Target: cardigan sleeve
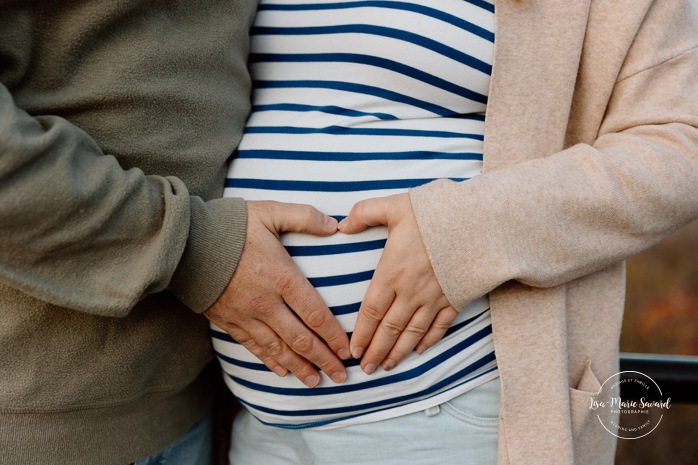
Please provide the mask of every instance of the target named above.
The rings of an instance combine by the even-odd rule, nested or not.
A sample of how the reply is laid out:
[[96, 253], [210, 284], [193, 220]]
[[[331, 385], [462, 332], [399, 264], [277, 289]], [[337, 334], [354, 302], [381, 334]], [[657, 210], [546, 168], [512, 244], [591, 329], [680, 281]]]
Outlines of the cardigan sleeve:
[[105, 316], [125, 316], [134, 304], [147, 295], [168, 288], [195, 311], [203, 311], [216, 300], [233, 274], [244, 243], [246, 216], [245, 204], [241, 200], [223, 199], [207, 202], [190, 195], [185, 184], [178, 178], [145, 175], [140, 169], [122, 170], [115, 157], [104, 153], [88, 134], [61, 118], [52, 116], [33, 117], [16, 106], [9, 91], [0, 85], [0, 281], [32, 296], [61, 306]]
[[698, 29], [679, 31], [665, 36], [681, 37], [684, 48], [669, 56], [662, 53], [660, 62], [644, 63], [641, 48], [663, 46], [652, 42], [657, 24], [649, 24], [639, 33], [610, 98], [597, 139], [592, 144], [578, 144], [554, 154], [485, 173], [464, 183], [442, 180], [411, 190], [410, 195], [424, 241], [437, 276], [452, 305], [457, 309], [512, 279], [534, 287], [556, 286], [605, 268], [651, 246], [698, 216], [698, 47]]

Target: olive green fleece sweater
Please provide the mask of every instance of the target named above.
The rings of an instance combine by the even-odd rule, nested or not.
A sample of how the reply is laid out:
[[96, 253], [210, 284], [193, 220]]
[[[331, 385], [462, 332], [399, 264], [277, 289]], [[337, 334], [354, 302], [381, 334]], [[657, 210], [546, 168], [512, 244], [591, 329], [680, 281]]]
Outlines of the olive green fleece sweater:
[[198, 314], [215, 301], [232, 275], [241, 252], [246, 225], [245, 206], [241, 200], [221, 199], [227, 159], [238, 143], [249, 108], [249, 80], [246, 68], [248, 33], [256, 5], [255, 0], [225, 1], [0, 1], [0, 464], [121, 464], [156, 452], [183, 433], [207, 407], [212, 389], [202, 369], [212, 360], [206, 320]]

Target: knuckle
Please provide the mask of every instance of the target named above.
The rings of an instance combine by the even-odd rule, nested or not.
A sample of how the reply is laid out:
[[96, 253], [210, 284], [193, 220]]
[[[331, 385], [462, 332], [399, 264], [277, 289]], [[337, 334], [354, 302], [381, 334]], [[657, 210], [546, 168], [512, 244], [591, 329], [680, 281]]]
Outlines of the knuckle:
[[351, 211], [351, 216], [355, 216], [360, 218], [364, 216], [366, 208], [367, 208], [366, 201], [358, 201], [353, 207]]
[[291, 210], [286, 212], [288, 220], [285, 230], [289, 231], [304, 232], [308, 232], [317, 221], [317, 211], [313, 206], [302, 204], [292, 204]]
[[447, 331], [450, 328], [451, 324], [450, 322], [442, 321], [436, 321], [432, 326], [433, 329], [443, 332]]
[[320, 310], [313, 310], [306, 316], [303, 319], [308, 326], [312, 328], [321, 328], [327, 324], [328, 320], [327, 315], [324, 311]]
[[313, 350], [314, 344], [313, 338], [308, 334], [300, 334], [293, 340], [291, 344], [291, 348], [297, 353], [301, 354], [305, 354], [309, 353]]
[[392, 337], [396, 337], [401, 334], [404, 328], [402, 326], [391, 321], [383, 321], [381, 327], [384, 333]]
[[282, 355], [283, 351], [283, 345], [279, 340], [273, 339], [264, 343], [263, 346], [267, 354], [272, 358], [276, 358]]
[[300, 214], [301, 214], [303, 218], [305, 218], [308, 223], [315, 219], [317, 217], [315, 217], [317, 210], [313, 207], [309, 205], [302, 205], [298, 208], [300, 208]]
[[363, 306], [360, 310], [362, 314], [362, 316], [368, 320], [375, 322], [382, 320], [383, 316], [383, 312], [382, 312], [372, 305], [368, 304]]
[[306, 379], [304, 378], [312, 373], [308, 365], [299, 359], [294, 359], [286, 362], [286, 368], [291, 372], [298, 378], [301, 380]]
[[243, 331], [236, 329], [228, 329], [229, 335], [236, 341], [244, 346], [250, 350], [258, 345], [256, 343], [248, 334]]
[[420, 326], [413, 325], [409, 325], [405, 328], [404, 332], [416, 338], [420, 339], [426, 334], [427, 330], [424, 328]]
[[329, 375], [343, 368], [343, 366], [341, 362], [336, 361], [331, 358], [326, 358], [328, 359], [321, 360], [317, 365], [322, 371]]

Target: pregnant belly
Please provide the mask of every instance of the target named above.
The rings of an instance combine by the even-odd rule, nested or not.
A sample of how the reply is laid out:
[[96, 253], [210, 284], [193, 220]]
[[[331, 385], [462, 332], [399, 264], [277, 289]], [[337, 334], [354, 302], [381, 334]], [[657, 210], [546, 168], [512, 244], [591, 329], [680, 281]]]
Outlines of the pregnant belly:
[[353, 331], [357, 312], [383, 250], [387, 236], [387, 229], [383, 227], [375, 227], [354, 235], [347, 235], [339, 233], [329, 237], [318, 237], [305, 234], [291, 233], [282, 235], [282, 242], [295, 262], [335, 315], [345, 331], [349, 332]]

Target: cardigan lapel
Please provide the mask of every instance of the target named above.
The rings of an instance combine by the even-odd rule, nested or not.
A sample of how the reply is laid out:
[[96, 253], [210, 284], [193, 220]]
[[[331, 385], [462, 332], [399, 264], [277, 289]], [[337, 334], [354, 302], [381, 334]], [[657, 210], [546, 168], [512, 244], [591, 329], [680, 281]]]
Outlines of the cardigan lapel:
[[495, 0], [495, 41], [493, 65], [488, 101], [485, 136], [485, 170], [498, 168], [533, 158], [549, 155], [563, 149], [565, 130], [569, 115], [591, 0], [524, 0], [523, 5], [510, 0]]
[[[495, 49], [487, 111], [484, 154], [484, 171], [493, 170], [535, 158], [551, 155], [563, 149], [591, 0], [528, 0], [522, 5], [510, 0], [495, 0]], [[491, 313], [496, 352], [502, 385], [501, 403], [503, 415], [500, 433], [500, 464], [555, 463], [572, 465], [572, 440], [569, 417], [553, 418], [545, 412], [569, 412], [565, 306], [565, 288], [533, 289], [520, 284], [512, 283], [490, 293]], [[544, 366], [552, 375], [552, 380], [539, 379], [539, 371], [528, 368]]]

